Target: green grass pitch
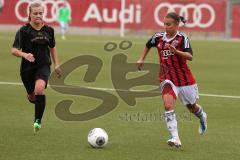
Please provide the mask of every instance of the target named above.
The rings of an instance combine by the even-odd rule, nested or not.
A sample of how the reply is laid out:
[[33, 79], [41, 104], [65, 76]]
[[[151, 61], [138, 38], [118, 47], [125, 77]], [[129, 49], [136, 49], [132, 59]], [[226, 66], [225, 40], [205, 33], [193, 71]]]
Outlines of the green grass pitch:
[[[17, 159], [22, 160], [28, 159], [41, 160], [45, 159], [90, 160], [96, 159], [113, 160], [153, 160], [157, 159], [166, 160], [201, 160], [205, 159], [218, 160], [238, 160], [240, 156], [240, 112], [239, 108], [240, 100], [240, 65], [239, 61], [240, 57], [240, 47], [239, 42], [225, 41], [192, 41], [192, 45], [194, 52], [194, 59], [189, 64], [194, 74], [199, 86], [200, 93], [205, 94], [228, 95], [237, 97], [222, 97], [200, 96], [199, 102], [208, 114], [208, 130], [205, 136], [200, 136], [197, 131], [198, 127], [198, 121], [192, 114], [191, 117], [187, 110], [182, 104], [178, 102], [175, 109], [178, 115], [180, 115], [178, 126], [181, 139], [183, 145], [181, 149], [174, 149], [166, 145], [166, 141], [169, 137], [165, 124], [162, 118], [153, 120], [143, 117], [151, 113], [162, 114], [163, 110], [162, 102], [159, 96], [148, 98], [138, 98], [136, 106], [132, 107], [126, 104], [118, 95], [116, 91], [114, 91], [111, 79], [111, 62], [114, 55], [122, 53], [126, 54], [128, 58], [128, 62], [136, 62], [142, 52], [144, 46], [147, 38], [135, 38], [127, 37], [123, 39], [115, 37], [99, 36], [68, 36], [66, 41], [62, 41], [57, 35], [56, 39], [59, 57], [62, 63], [66, 62], [72, 58], [81, 55], [92, 55], [100, 58], [103, 62], [102, 68], [95, 82], [91, 83], [87, 83], [83, 81], [86, 70], [86, 66], [80, 67], [72, 72], [66, 80], [67, 84], [111, 89], [105, 91], [118, 97], [119, 101], [118, 106], [112, 111], [98, 118], [83, 122], [79, 121], [64, 121], [58, 118], [55, 113], [55, 107], [58, 102], [65, 99], [73, 100], [74, 102], [71, 107], [71, 113], [79, 113], [88, 111], [96, 107], [101, 101], [88, 97], [70, 95], [58, 93], [50, 87], [46, 90], [47, 98], [47, 105], [43, 120], [42, 128], [37, 136], [33, 134], [33, 105], [26, 100], [26, 93], [23, 86], [15, 84], [21, 82], [19, 75], [19, 69], [20, 59], [12, 56], [10, 50], [14, 37], [14, 33], [0, 33], [0, 95], [1, 99], [0, 104], [0, 160], [13, 160]], [[87, 142], [87, 135], [90, 129], [100, 127], [105, 129], [109, 136], [109, 142], [105, 148], [101, 149], [92, 149]], [[128, 40], [132, 41], [132, 47], [126, 50], [122, 50], [118, 48], [110, 52], [104, 51], [104, 45], [108, 42], [114, 42], [118, 44], [123, 40]], [[155, 49], [152, 49], [147, 58], [147, 62], [158, 63], [158, 57]], [[134, 73], [135, 76], [141, 73]], [[135, 117], [140, 114], [140, 118]], [[12, 81], [13, 84], [7, 84]], [[127, 113], [128, 117], [124, 117]]]

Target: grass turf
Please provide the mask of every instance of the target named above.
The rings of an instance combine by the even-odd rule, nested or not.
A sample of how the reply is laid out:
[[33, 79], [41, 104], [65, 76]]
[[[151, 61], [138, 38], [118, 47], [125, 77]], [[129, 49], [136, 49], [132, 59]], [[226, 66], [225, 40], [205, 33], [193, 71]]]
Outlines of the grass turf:
[[[138, 98], [136, 106], [132, 107], [128, 105], [121, 99], [114, 90], [105, 91], [118, 97], [119, 101], [118, 106], [111, 112], [93, 120], [81, 122], [79, 121], [63, 121], [58, 118], [55, 113], [55, 107], [58, 102], [64, 99], [69, 99], [75, 101], [71, 107], [71, 112], [76, 113], [85, 112], [94, 108], [100, 103], [100, 101], [89, 97], [77, 96], [58, 93], [50, 87], [46, 90], [47, 98], [47, 106], [43, 120], [42, 128], [37, 136], [33, 134], [33, 106], [26, 99], [26, 94], [23, 86], [15, 84], [3, 84], [0, 84], [0, 107], [0, 159], [8, 160], [15, 159], [66, 159], [70, 160], [83, 159], [114, 159], [128, 160], [137, 159], [141, 160], [150, 159], [170, 159], [191, 160], [210, 159], [214, 160], [225, 159], [239, 159], [240, 141], [240, 128], [239, 107], [240, 99], [200, 96], [200, 103], [208, 114], [208, 130], [206, 135], [202, 136], [198, 135], [198, 120], [192, 115], [190, 115], [184, 106], [178, 102], [176, 106], [176, 111], [179, 116], [179, 131], [183, 147], [180, 149], [169, 148], [165, 143], [169, 135], [162, 118], [163, 110], [162, 102], [159, 96], [148, 98]], [[210, 94], [240, 96], [240, 85], [239, 62], [240, 56], [238, 53], [240, 49], [239, 42], [223, 41], [192, 41], [192, 45], [194, 52], [194, 61], [189, 63], [199, 85], [200, 93]], [[100, 58], [103, 62], [103, 66], [95, 82], [91, 83], [84, 82], [83, 78], [86, 71], [86, 67], [80, 67], [71, 73], [65, 83], [76, 85], [106, 88], [113, 88], [111, 77], [111, 61], [113, 56], [117, 54], [124, 53], [128, 58], [128, 62], [135, 63], [142, 51], [147, 39], [141, 38], [142, 39], [127, 37], [123, 39], [115, 37], [99, 36], [68, 36], [66, 41], [61, 40], [57, 35], [57, 47], [62, 64], [72, 58], [81, 55], [92, 55]], [[20, 59], [14, 57], [10, 54], [10, 50], [14, 37], [14, 33], [0, 33], [1, 54], [0, 65], [0, 82], [20, 82], [19, 71]], [[92, 149], [87, 142], [87, 135], [90, 129], [101, 126], [109, 133], [109, 143], [104, 149]], [[127, 50], [118, 49], [107, 53], [103, 48], [107, 42], [114, 42], [118, 44], [123, 40], [129, 40], [133, 43], [132, 47]], [[147, 58], [147, 62], [158, 63], [158, 58], [155, 49], [152, 49]], [[150, 119], [148, 116], [152, 113], [159, 115], [158, 119]]]

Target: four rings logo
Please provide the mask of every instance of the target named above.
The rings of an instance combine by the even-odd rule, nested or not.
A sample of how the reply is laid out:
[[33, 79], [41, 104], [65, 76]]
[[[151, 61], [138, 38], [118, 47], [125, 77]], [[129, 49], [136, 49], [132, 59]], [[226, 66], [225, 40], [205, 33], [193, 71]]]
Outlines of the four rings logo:
[[[43, 0], [39, 2], [41, 2], [45, 12], [44, 11], [43, 19], [45, 22], [50, 23], [56, 21], [58, 16], [58, 11], [61, 6], [63, 3], [63, 1], [61, 0]], [[15, 10], [15, 14], [19, 21], [27, 22], [28, 20], [28, 8], [30, 4], [34, 2], [35, 1], [29, 0], [20, 0], [16, 3]], [[22, 15], [21, 12], [24, 8], [27, 12], [27, 14]], [[67, 6], [71, 11], [71, 7], [69, 3], [67, 1]]]
[[[216, 19], [216, 13], [214, 9], [211, 5], [204, 3], [200, 4], [196, 4], [192, 3], [186, 4], [172, 3], [164, 2], [158, 4], [153, 10], [153, 15], [155, 23], [160, 26], [164, 26], [162, 18], [166, 13], [174, 11], [185, 17], [188, 21], [185, 27], [192, 28], [196, 27], [203, 28], [207, 28], [213, 25]], [[84, 22], [88, 22], [89, 19], [93, 19], [100, 23], [115, 23], [118, 21], [122, 21], [120, 17], [119, 20], [117, 15], [119, 12], [119, 18], [122, 13], [125, 14], [125, 17], [131, 17], [129, 23], [141, 23], [142, 17], [142, 13], [140, 4], [135, 4], [137, 5], [131, 4], [126, 7], [124, 12], [118, 8], [98, 8], [98, 5], [96, 3], [92, 2], [87, 10], [83, 19]], [[43, 18], [45, 22], [50, 23], [56, 21], [58, 16], [58, 11], [59, 7], [63, 4], [63, 0], [40, 0], [45, 10]], [[16, 4], [15, 8], [15, 12], [16, 16], [20, 21], [27, 22], [28, 20], [28, 13], [23, 11], [29, 11], [27, 9], [34, 0], [19, 0]], [[68, 1], [67, 6], [71, 11], [71, 7]], [[5, 0], [0, 0], [2, 6], [4, 1]], [[111, 19], [106, 15], [112, 15]], [[128, 23], [126, 19], [125, 18], [125, 23]]]
[[[199, 5], [191, 3], [186, 5], [180, 4], [160, 3], [156, 8], [154, 12], [154, 18], [156, 22], [159, 26], [164, 26], [163, 22], [160, 19], [160, 14], [159, 14], [161, 10], [167, 9], [167, 12], [178, 11], [179, 11], [179, 14], [183, 16], [188, 20], [191, 14], [193, 20], [192, 21], [187, 23], [186, 26], [191, 28], [194, 27], [206, 28], [211, 26], [214, 22], [216, 18], [216, 14], [213, 8], [213, 7], [208, 4], [199, 4]], [[206, 15], [207, 13], [203, 11], [207, 11], [209, 13], [210, 17], [207, 21], [207, 22], [203, 21], [203, 16], [204, 12]]]

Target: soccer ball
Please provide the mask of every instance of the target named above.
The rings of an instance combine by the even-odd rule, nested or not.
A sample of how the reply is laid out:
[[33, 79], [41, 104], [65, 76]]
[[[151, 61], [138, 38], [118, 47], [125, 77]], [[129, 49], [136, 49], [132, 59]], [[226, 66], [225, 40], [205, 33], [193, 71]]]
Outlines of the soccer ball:
[[105, 130], [101, 128], [95, 128], [91, 130], [90, 131], [88, 135], [88, 143], [94, 148], [101, 148], [105, 146], [107, 144], [108, 140], [108, 136]]

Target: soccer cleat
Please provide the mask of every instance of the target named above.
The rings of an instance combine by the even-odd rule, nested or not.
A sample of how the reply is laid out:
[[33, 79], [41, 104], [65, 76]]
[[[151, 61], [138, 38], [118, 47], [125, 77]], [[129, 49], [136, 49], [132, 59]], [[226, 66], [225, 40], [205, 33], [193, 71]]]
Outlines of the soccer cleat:
[[41, 127], [41, 124], [38, 119], [34, 122], [33, 128], [34, 126], [34, 132], [36, 135], [39, 131]]
[[175, 146], [176, 148], [180, 148], [181, 146], [181, 142], [179, 138], [172, 138], [168, 140], [167, 143], [168, 145], [172, 147]]
[[206, 132], [207, 128], [207, 114], [204, 112], [200, 120], [199, 133], [201, 135], [202, 135]]

